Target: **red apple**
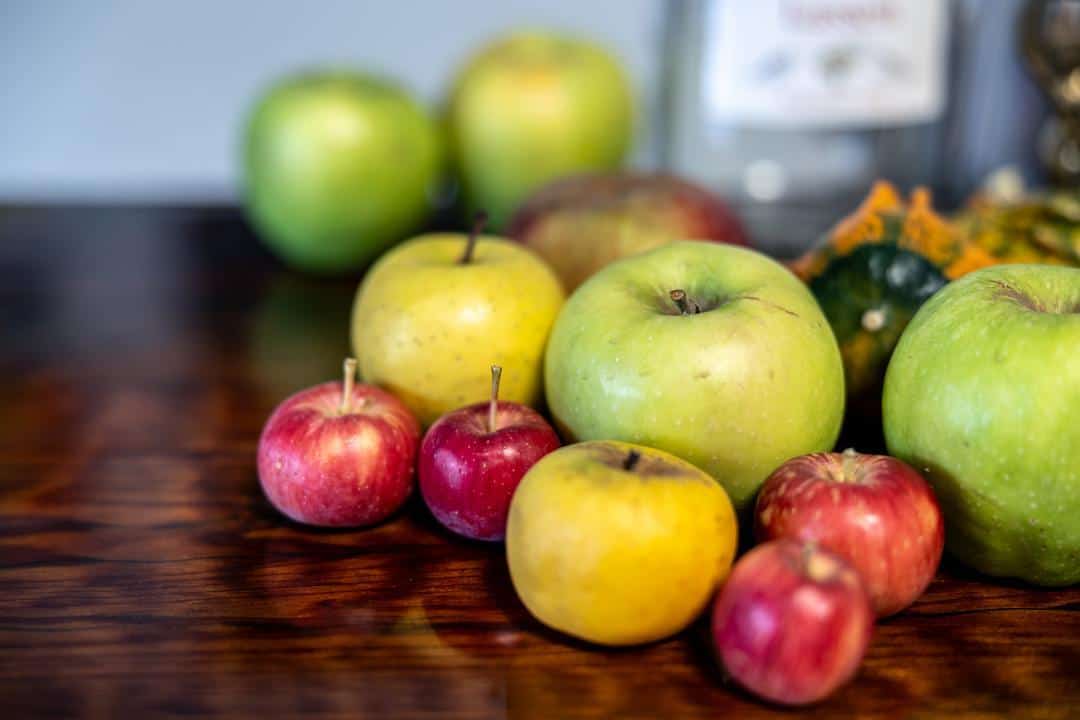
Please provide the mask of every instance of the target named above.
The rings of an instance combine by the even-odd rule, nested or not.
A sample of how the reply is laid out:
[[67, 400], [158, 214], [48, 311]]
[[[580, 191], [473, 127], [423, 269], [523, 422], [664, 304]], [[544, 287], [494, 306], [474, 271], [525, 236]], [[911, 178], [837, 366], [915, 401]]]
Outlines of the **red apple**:
[[787, 705], [803, 705], [821, 700], [854, 676], [869, 643], [875, 621], [869, 598], [856, 571], [834, 553], [787, 538], [758, 545], [739, 560], [714, 602], [712, 632], [717, 656], [728, 674], [743, 687], [766, 700]]
[[354, 384], [356, 362], [351, 358], [345, 362], [345, 382], [327, 382], [302, 391], [286, 399], [273, 411], [260, 436], [257, 455], [259, 481], [268, 500], [281, 512], [297, 522], [321, 526], [365, 526], [381, 521], [398, 509], [412, 493], [414, 464], [421, 430], [417, 421], [400, 400], [378, 387]]
[[492, 365], [492, 392], [490, 401], [474, 404], [445, 414], [434, 423], [425, 435], [420, 449], [419, 482], [422, 496], [434, 516], [451, 531], [472, 539], [497, 541], [504, 539], [510, 500], [522, 477], [540, 458], [559, 447], [559, 438], [542, 416], [528, 406], [511, 402], [499, 402], [497, 396], [501, 367]]
[[738, 220], [720, 200], [705, 189], [672, 175], [637, 173], [612, 173], [577, 176], [557, 181], [542, 188], [530, 197], [516, 213], [509, 227], [509, 235], [533, 249], [552, 265], [568, 292], [606, 264], [625, 256], [638, 253], [677, 239], [711, 240], [746, 245], [746, 234]]
[[944, 521], [934, 493], [922, 476], [907, 464], [892, 457], [857, 453], [850, 449], [842, 453], [816, 453], [795, 458], [782, 465], [766, 480], [758, 497], [755, 512], [755, 534], [760, 542], [784, 536], [815, 543], [840, 555], [860, 573], [878, 616], [889, 616], [909, 606], [927, 587], [939, 566], [944, 544]]

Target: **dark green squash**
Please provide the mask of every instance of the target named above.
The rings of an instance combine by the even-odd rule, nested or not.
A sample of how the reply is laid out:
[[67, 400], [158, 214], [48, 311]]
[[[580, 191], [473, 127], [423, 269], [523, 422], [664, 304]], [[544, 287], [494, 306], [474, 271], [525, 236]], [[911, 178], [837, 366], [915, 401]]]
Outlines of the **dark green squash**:
[[880, 424], [880, 393], [888, 361], [901, 333], [922, 302], [948, 281], [999, 261], [978, 245], [967, 241], [955, 225], [933, 211], [931, 193], [924, 188], [915, 188], [906, 202], [889, 182], [877, 181], [859, 207], [833, 227], [818, 244], [790, 264], [791, 269], [809, 285], [824, 310], [838, 340], [843, 357], [848, 395], [848, 428]]
[[882, 382], [889, 359], [904, 329], [920, 306], [948, 281], [941, 269], [920, 254], [891, 244], [863, 244], [846, 255], [835, 258], [808, 284], [836, 334], [843, 358], [850, 410], [870, 418], [879, 417]]

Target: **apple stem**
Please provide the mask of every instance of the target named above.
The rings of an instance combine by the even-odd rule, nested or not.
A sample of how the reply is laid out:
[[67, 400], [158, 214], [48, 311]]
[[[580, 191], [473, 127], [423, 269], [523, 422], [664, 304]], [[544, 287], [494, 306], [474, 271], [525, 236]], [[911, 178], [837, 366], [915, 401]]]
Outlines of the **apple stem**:
[[491, 392], [489, 405], [488, 424], [488, 428], [489, 432], [494, 433], [497, 429], [498, 395], [502, 370], [501, 366], [494, 364], [491, 367]]
[[671, 290], [669, 294], [671, 299], [675, 304], [679, 310], [681, 315], [688, 315], [700, 313], [700, 308], [696, 302], [688, 298], [684, 290], [680, 289]]
[[859, 453], [853, 448], [849, 447], [842, 452], [842, 470], [845, 482], [853, 481], [855, 479], [856, 469], [855, 462]]
[[630, 450], [623, 464], [623, 469], [626, 471], [632, 471], [640, 460], [641, 456], [639, 452], [635, 450]]
[[482, 210], [476, 213], [471, 231], [468, 236], [466, 246], [463, 254], [459, 260], [459, 264], [463, 265], [468, 264], [472, 261], [478, 236], [483, 230], [488, 220], [488, 214]]
[[355, 358], [350, 357], [345, 359], [343, 364], [344, 384], [340, 409], [341, 414], [346, 414], [350, 412], [351, 408], [351, 400], [354, 388], [356, 372], [357, 362]]

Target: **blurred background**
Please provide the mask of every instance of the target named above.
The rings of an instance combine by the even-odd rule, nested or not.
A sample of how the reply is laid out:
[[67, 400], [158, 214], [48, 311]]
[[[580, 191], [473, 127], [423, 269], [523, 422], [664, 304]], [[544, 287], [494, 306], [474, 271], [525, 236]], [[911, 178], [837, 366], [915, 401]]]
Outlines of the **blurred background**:
[[[755, 137], [731, 131], [748, 109], [720, 107], [706, 77], [718, 88], [731, 58], [752, 56], [742, 44], [770, 33], [766, 9], [777, 4], [695, 0], [401, 1], [390, 3], [328, 0], [302, 12], [285, 0], [174, 3], [103, 0], [99, 2], [8, 0], [0, 5], [0, 158], [0, 202], [225, 203], [236, 201], [239, 123], [257, 95], [281, 75], [299, 67], [338, 63], [395, 77], [428, 104], [442, 100], [454, 71], [475, 49], [504, 31], [524, 26], [555, 28], [594, 40], [615, 54], [629, 73], [639, 101], [632, 165], [663, 165], [706, 180], [734, 194], [768, 199], [780, 193], [806, 202], [807, 174], [834, 196], [864, 190], [868, 179], [884, 174], [936, 184], [955, 202], [994, 169], [1013, 164], [1031, 181], [1039, 180], [1034, 146], [1048, 108], [1023, 67], [1017, 22], [1024, 0], [891, 0], [782, 3], [808, 16], [830, 10], [837, 14], [814, 32], [828, 34], [834, 18], [910, 13], [909, 20], [879, 31], [882, 48], [900, 40], [900, 53], [884, 62], [914, 63], [928, 98], [899, 102], [871, 117], [824, 113], [806, 105], [801, 129], [797, 113], [789, 119], [786, 138], [772, 132], [776, 118], [757, 117], [768, 131]], [[782, 163], [767, 156], [778, 148], [789, 155]], [[845, 43], [867, 32], [852, 25]], [[730, 32], [730, 28], [757, 27], [757, 33]], [[873, 77], [879, 88], [891, 81]]]
[[[0, 237], [0, 278], [28, 289], [0, 318], [22, 354], [45, 348], [145, 343], [199, 282], [221, 282], [258, 309], [237, 302], [234, 326], [224, 320], [218, 291], [196, 312], [222, 344], [247, 336], [254, 359], [273, 359], [269, 397], [332, 374], [346, 351], [349, 306], [359, 277], [389, 248], [427, 229], [465, 230], [482, 209], [491, 228], [529, 246], [553, 268], [567, 291], [612, 260], [682, 237], [749, 245], [792, 264], [822, 303], [843, 347], [873, 345], [875, 352], [849, 361], [849, 389], [856, 387], [856, 359], [872, 400], [895, 340], [926, 293], [976, 267], [999, 262], [1080, 262], [1080, 0], [466, 0], [326, 1], [304, 6], [282, 0], [143, 2], [136, 0], [7, 0], [0, 4]], [[836, 241], [845, 217], [864, 228], [905, 218], [902, 231]], [[846, 265], [841, 257], [862, 243], [893, 245], [904, 252], [866, 250]]]
[[324, 0], [300, 12], [296, 2], [261, 0], [167, 2], [50, 0], [5, 0], [0, 6], [0, 201], [61, 202], [65, 201], [182, 203], [231, 202], [237, 198], [238, 152], [242, 119], [259, 94], [283, 75], [302, 68], [337, 63], [394, 77], [428, 103], [439, 102], [459, 64], [493, 36], [523, 25], [566, 29], [598, 40], [617, 53], [641, 88], [655, 87], [663, 3], [653, 0], [540, 1], [466, 0], [460, 2]]

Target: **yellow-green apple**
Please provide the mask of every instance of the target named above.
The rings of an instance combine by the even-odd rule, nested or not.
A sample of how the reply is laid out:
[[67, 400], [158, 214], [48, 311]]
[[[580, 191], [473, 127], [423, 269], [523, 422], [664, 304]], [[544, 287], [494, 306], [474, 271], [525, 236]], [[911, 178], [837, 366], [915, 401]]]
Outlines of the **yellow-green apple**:
[[415, 461], [420, 435], [418, 422], [399, 400], [377, 387], [355, 384], [356, 360], [346, 360], [344, 382], [327, 382], [304, 390], [286, 399], [274, 411], [264, 426], [257, 448], [258, 477], [264, 493], [274, 507], [296, 522], [319, 526], [365, 526], [383, 520], [399, 508], [412, 492]]
[[602, 267], [619, 258], [638, 253], [678, 239], [710, 240], [747, 246], [746, 235], [739, 221], [719, 199], [703, 188], [670, 174], [620, 172], [581, 175], [554, 181], [534, 193], [515, 213], [507, 232], [511, 237], [535, 249], [556, 271], [567, 290], [571, 291]]
[[815, 544], [840, 555], [859, 572], [878, 616], [891, 615], [909, 606], [927, 588], [939, 565], [944, 545], [944, 521], [935, 495], [921, 474], [902, 461], [886, 456], [858, 453], [851, 448], [841, 453], [815, 453], [790, 459], [770, 475], [759, 493], [755, 508], [755, 534], [759, 542], [784, 537]]
[[514, 33], [499, 39], [472, 57], [457, 76], [446, 109], [449, 147], [461, 187], [464, 208], [470, 213], [483, 209], [492, 214], [494, 228], [501, 229], [515, 208], [532, 190], [557, 177], [583, 171], [618, 169], [629, 147], [633, 121], [633, 105], [629, 83], [618, 61], [610, 53], [590, 42], [558, 34], [534, 31]]
[[421, 236], [394, 248], [375, 264], [360, 285], [353, 305], [352, 340], [363, 380], [388, 389], [403, 400], [426, 427], [448, 411], [485, 399], [489, 393], [485, 371], [492, 363], [514, 369], [501, 386], [503, 399], [536, 407], [542, 399], [542, 367], [544, 347], [565, 294], [552, 270], [531, 251], [497, 236], [479, 236], [475, 230], [469, 235], [447, 233]]
[[1050, 266], [1018, 265], [980, 269], [943, 288], [920, 309], [900, 339], [886, 373], [883, 401], [884, 434], [891, 453], [926, 472], [944, 511], [947, 529], [946, 548], [961, 560], [986, 574], [1019, 578], [1042, 585], [1066, 585], [1080, 582], [1080, 269]]
[[739, 512], [749, 507], [758, 488], [773, 469], [792, 456], [831, 449], [839, 432], [844, 406], [843, 366], [834, 335], [809, 290], [780, 264], [755, 251], [726, 244], [679, 241], [613, 263], [590, 278], [570, 297], [556, 321], [545, 357], [547, 402], [558, 427], [577, 440], [613, 438], [666, 450], [701, 467], [725, 486]]
[[561, 446], [557, 434], [539, 413], [526, 405], [497, 400], [502, 369], [496, 365], [492, 369], [492, 389], [489, 401], [467, 406], [443, 415], [426, 433], [421, 444], [418, 471], [421, 495], [432, 514], [449, 530], [471, 539], [497, 541], [504, 539], [509, 505], [513, 494], [525, 473], [542, 457]]
[[437, 123], [404, 90], [384, 80], [346, 70], [326, 70], [291, 76], [276, 84], [258, 101], [246, 125], [243, 150], [243, 191], [248, 214], [259, 235], [274, 252], [291, 265], [315, 272], [340, 272], [363, 267], [384, 250], [416, 229], [430, 210], [429, 200], [440, 178], [441, 152]]
[[803, 705], [821, 700], [854, 676], [869, 643], [875, 619], [868, 596], [856, 571], [835, 553], [787, 537], [757, 546], [739, 560], [715, 601], [712, 616], [712, 631], [716, 656], [728, 674], [742, 687], [767, 700], [784, 705]]
[[727, 575], [736, 550], [737, 526], [733, 508], [722, 487], [704, 471], [661, 450], [615, 441], [593, 441], [565, 447], [545, 456], [526, 473], [512, 499], [507, 528], [507, 558], [513, 586], [529, 611], [544, 624], [575, 637], [603, 645], [627, 645], [654, 641], [682, 630], [698, 616], [717, 587]]

